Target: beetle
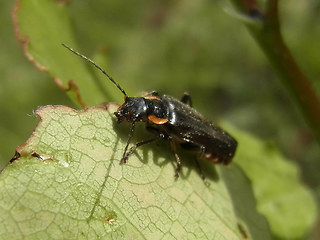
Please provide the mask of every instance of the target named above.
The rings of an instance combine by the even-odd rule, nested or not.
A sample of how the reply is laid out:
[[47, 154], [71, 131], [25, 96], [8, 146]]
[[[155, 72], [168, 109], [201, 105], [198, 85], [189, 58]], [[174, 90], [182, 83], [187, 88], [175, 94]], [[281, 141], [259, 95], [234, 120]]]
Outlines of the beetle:
[[[137, 148], [141, 146], [155, 141], [161, 139], [169, 139], [177, 164], [174, 177], [178, 179], [181, 168], [181, 161], [176, 149], [177, 143], [183, 148], [196, 151], [203, 157], [212, 162], [226, 165], [230, 163], [235, 153], [237, 146], [237, 141], [229, 134], [221, 128], [205, 119], [198, 111], [193, 108], [191, 98], [186, 92], [180, 100], [167, 95], [162, 95], [154, 91], [142, 97], [129, 97], [124, 90], [109, 74], [93, 61], [65, 44], [61, 44], [66, 48], [75, 54], [88, 61], [97, 68], [121, 91], [124, 96], [124, 102], [114, 113], [119, 123], [126, 121], [132, 124], [129, 132], [129, 136], [121, 159], [120, 164], [126, 163], [130, 155], [134, 153]], [[148, 130], [155, 132], [155, 137], [137, 143], [128, 149], [134, 134], [135, 127], [137, 122], [145, 122]], [[196, 160], [201, 176], [204, 178], [199, 164]]]

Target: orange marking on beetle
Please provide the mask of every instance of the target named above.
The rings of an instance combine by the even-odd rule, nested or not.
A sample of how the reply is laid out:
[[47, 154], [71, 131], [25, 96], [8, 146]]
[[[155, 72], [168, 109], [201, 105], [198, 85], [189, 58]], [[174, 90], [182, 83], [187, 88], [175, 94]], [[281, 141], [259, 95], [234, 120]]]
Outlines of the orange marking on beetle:
[[219, 162], [219, 158], [217, 157], [213, 158], [209, 160], [215, 163], [218, 163]]
[[152, 99], [156, 100], [161, 101], [161, 99], [159, 97], [155, 96], [147, 96], [143, 98], [148, 99]]
[[164, 118], [159, 118], [153, 115], [149, 115], [148, 117], [149, 121], [151, 121], [153, 123], [160, 125], [168, 122], [168, 119]]

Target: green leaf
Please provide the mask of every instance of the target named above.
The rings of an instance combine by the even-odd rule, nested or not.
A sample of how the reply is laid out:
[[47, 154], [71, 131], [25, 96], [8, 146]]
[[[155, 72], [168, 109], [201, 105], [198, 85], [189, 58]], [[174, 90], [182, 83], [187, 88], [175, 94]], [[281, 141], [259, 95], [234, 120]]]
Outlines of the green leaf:
[[20, 39], [24, 44], [25, 54], [36, 66], [42, 70], [48, 71], [50, 75], [54, 77], [56, 82], [64, 89], [69, 89], [68, 94], [75, 103], [83, 105], [97, 105], [105, 100], [104, 91], [104, 85], [100, 83], [99, 79], [95, 78], [89, 73], [86, 62], [72, 54], [60, 44], [65, 43], [77, 49], [77, 45], [73, 35], [73, 30], [68, 11], [65, 4], [58, 4], [58, 1], [46, 0], [38, 1], [20, 0], [17, 5], [17, 9], [14, 13], [16, 21], [16, 29]]
[[280, 238], [287, 239], [294, 239], [301, 238], [310, 231], [316, 220], [317, 214], [317, 205], [309, 189], [301, 182], [298, 169], [296, 165], [283, 157], [274, 146], [260, 141], [249, 135], [233, 129], [232, 132], [238, 137], [239, 145], [235, 161], [241, 168], [247, 177], [251, 180], [254, 194], [257, 201], [257, 210], [261, 213], [268, 219], [273, 234]]
[[[7, 167], [0, 175], [0, 239], [97, 239], [101, 238], [118, 239], [241, 239], [245, 236], [250, 236], [254, 239], [271, 239], [266, 220], [255, 211], [255, 202], [248, 180], [237, 166], [232, 164], [228, 167], [220, 167], [206, 161], [201, 162], [210, 185], [206, 186], [199, 175], [192, 160], [193, 155], [183, 154], [183, 165], [181, 177], [174, 182], [174, 158], [165, 141], [140, 149], [131, 157], [126, 165], [118, 165], [127, 139], [127, 128], [123, 129], [112, 118], [112, 113], [116, 106], [111, 105], [109, 112], [97, 107], [79, 111], [63, 106], [48, 106], [40, 108], [35, 112], [40, 116], [41, 121], [27, 142], [17, 148], [20, 157]], [[119, 128], [115, 133], [114, 128]]]

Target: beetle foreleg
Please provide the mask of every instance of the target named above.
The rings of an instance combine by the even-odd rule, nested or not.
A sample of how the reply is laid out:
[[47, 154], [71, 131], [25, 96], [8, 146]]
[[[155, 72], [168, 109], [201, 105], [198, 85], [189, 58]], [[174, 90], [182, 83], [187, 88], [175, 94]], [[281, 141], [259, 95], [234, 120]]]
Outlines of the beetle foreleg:
[[158, 137], [142, 141], [137, 143], [128, 150], [130, 151], [126, 151], [123, 155], [122, 160], [121, 158], [120, 164], [122, 164], [126, 163], [129, 157], [137, 148], [141, 146], [155, 141], [161, 138], [160, 136]]
[[128, 147], [132, 139], [135, 127], [135, 122], [132, 122], [132, 124], [129, 134], [128, 140], [126, 145], [124, 151], [122, 158], [120, 162], [120, 164], [122, 164], [126, 163], [127, 159], [128, 159], [127, 152]]

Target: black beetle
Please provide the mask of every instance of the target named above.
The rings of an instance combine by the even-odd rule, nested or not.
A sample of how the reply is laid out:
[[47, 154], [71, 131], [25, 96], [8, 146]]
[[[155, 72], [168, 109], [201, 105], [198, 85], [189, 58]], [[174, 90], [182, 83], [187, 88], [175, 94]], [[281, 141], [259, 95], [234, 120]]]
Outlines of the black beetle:
[[[77, 55], [88, 61], [105, 74], [117, 87], [124, 95], [125, 101], [114, 114], [117, 118], [118, 122], [126, 121], [131, 123], [131, 127], [128, 139], [120, 164], [126, 163], [129, 157], [139, 146], [150, 143], [159, 139], [169, 139], [177, 162], [177, 167], [175, 173], [175, 178], [179, 177], [179, 173], [181, 168], [181, 162], [176, 150], [176, 144], [180, 144], [183, 148], [199, 152], [205, 158], [215, 163], [220, 163], [226, 165], [230, 163], [235, 153], [237, 146], [237, 141], [230, 135], [219, 127], [208, 121], [198, 112], [192, 106], [190, 95], [185, 93], [181, 100], [165, 95], [160, 95], [156, 92], [152, 92], [143, 97], [128, 97], [126, 93], [114, 79], [99, 66], [95, 62], [64, 44], [62, 45]], [[154, 138], [143, 141], [137, 143], [128, 150], [129, 145], [133, 136], [136, 122], [146, 122], [148, 130], [152, 130], [157, 134]], [[200, 172], [203, 178], [203, 176], [200, 168]]]

